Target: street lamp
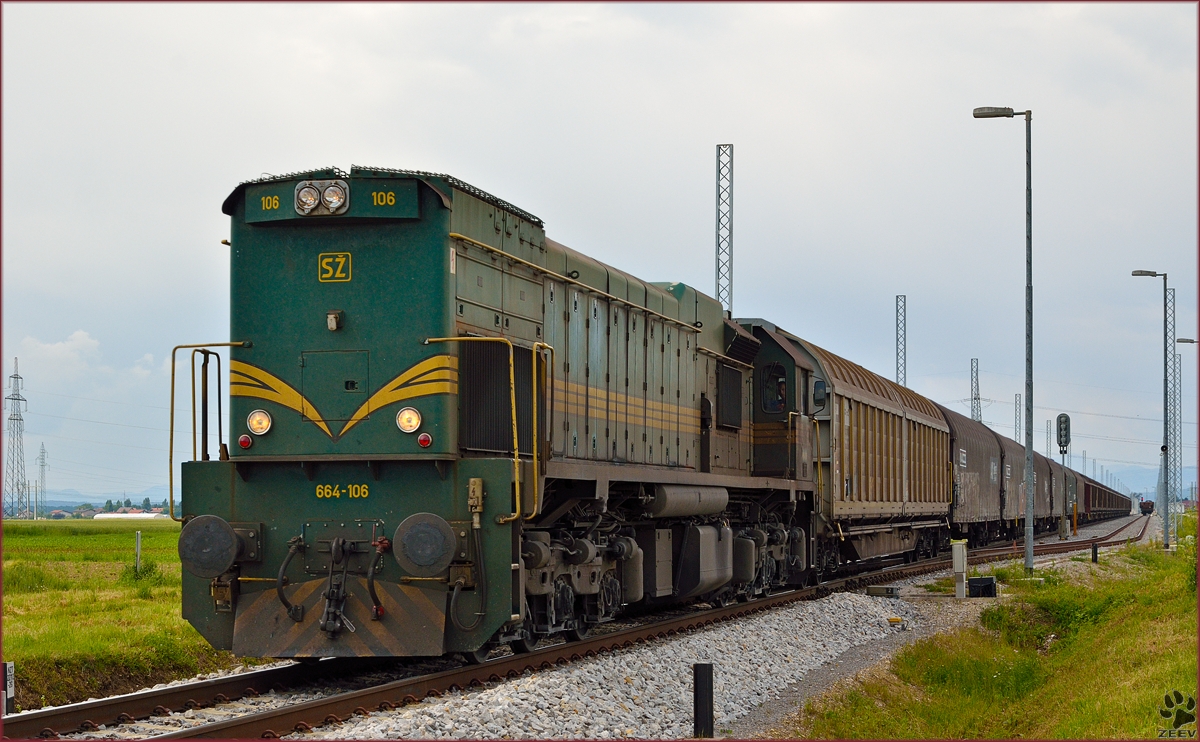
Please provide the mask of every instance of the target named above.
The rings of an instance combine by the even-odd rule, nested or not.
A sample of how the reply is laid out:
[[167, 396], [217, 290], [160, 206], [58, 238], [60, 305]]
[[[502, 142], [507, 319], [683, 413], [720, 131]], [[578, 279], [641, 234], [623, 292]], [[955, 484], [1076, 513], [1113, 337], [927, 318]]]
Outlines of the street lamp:
[[[1026, 126], [1026, 308], [1026, 367], [1025, 390], [1025, 475], [1026, 497], [1025, 538], [1025, 570], [1031, 574], [1033, 569], [1034, 509], [1033, 410], [1033, 297], [1032, 274], [1032, 196], [1031, 173], [1031, 110], [1025, 110], [1024, 114]], [[1015, 112], [1013, 108], [981, 107], [973, 110], [973, 118], [1012, 118]]]
[[1167, 473], [1167, 454], [1169, 442], [1169, 416], [1168, 383], [1169, 356], [1170, 340], [1168, 336], [1167, 285], [1167, 273], [1157, 273], [1153, 271], [1136, 270], [1131, 273], [1135, 277], [1162, 277], [1164, 284], [1164, 297], [1163, 374], [1163, 434], [1161, 474], [1162, 481], [1163, 527], [1163, 545], [1164, 549], [1169, 547], [1168, 525], [1168, 515], [1165, 510], [1169, 505], [1169, 494], [1167, 490], [1169, 479]]

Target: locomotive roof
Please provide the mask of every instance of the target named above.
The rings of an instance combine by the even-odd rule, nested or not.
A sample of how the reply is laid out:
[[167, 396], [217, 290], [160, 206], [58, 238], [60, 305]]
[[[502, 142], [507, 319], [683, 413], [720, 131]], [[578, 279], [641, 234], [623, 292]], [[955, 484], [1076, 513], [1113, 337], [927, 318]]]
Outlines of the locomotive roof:
[[807, 353], [819, 364], [835, 392], [851, 397], [870, 398], [886, 407], [898, 406], [906, 410], [909, 415], [945, 431], [947, 427], [945, 419], [936, 405], [928, 399], [857, 364], [800, 338], [765, 320], [757, 318], [736, 320], [741, 323], [760, 326], [790, 341]]
[[232, 215], [237, 200], [247, 185], [298, 179], [328, 179], [385, 175], [398, 175], [418, 179], [438, 192], [449, 208], [450, 202], [446, 187], [456, 189], [544, 228], [544, 222], [538, 217], [514, 205], [450, 175], [423, 171], [352, 165], [349, 174], [337, 167], [331, 167], [274, 175], [269, 175], [241, 182], [225, 200], [222, 206], [223, 214]]

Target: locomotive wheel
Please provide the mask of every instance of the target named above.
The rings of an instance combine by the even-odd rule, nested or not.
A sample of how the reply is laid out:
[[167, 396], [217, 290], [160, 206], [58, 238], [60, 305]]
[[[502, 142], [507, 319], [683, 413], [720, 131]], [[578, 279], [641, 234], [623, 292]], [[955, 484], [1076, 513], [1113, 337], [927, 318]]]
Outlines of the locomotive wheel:
[[493, 647], [490, 643], [470, 652], [461, 652], [460, 654], [467, 664], [473, 665], [477, 665], [486, 661]]
[[571, 642], [581, 641], [587, 638], [591, 632], [591, 628], [586, 625], [580, 625], [575, 628], [569, 629], [564, 632], [566, 639]]
[[533, 631], [531, 622], [527, 620], [523, 626], [520, 637], [509, 642], [510, 647], [515, 654], [523, 654], [531, 652], [535, 649], [542, 637]]

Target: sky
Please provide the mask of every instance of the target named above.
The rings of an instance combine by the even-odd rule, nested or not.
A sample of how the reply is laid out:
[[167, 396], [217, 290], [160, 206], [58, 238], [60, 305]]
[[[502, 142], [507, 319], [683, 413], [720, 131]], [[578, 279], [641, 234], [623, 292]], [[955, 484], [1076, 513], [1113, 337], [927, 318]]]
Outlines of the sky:
[[[32, 478], [40, 444], [48, 451], [47, 489], [94, 494], [166, 492], [171, 347], [229, 340], [228, 223], [220, 202], [243, 179], [326, 166], [368, 165], [447, 172], [543, 218], [549, 237], [648, 281], [682, 281], [714, 294], [715, 145], [734, 143], [734, 316], [761, 317], [891, 379], [895, 374], [895, 295], [907, 296], [907, 383], [916, 391], [969, 415], [970, 359], [978, 357], [984, 421], [1011, 437], [1015, 394], [1024, 392], [1025, 132], [1022, 118], [973, 120], [978, 105], [1032, 110], [1035, 445], [1043, 453], [1046, 420], [1070, 412], [1077, 466], [1081, 451], [1135, 489], [1153, 488], [1162, 434], [1162, 281], [1130, 276], [1137, 269], [1167, 272], [1176, 293], [1177, 336], [1197, 337], [1197, 7], [1194, 3], [1008, 4], [73, 4], [2, 4], [2, 375], [18, 357], [25, 388], [25, 459]], [[1185, 483], [1196, 479], [1197, 345], [1180, 345]], [[175, 459], [190, 458], [190, 420], [180, 400]]]

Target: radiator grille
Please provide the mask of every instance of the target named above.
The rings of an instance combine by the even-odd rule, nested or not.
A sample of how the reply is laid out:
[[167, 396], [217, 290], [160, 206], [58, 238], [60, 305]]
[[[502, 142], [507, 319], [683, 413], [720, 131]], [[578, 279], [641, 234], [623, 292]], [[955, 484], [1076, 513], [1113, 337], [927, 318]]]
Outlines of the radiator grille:
[[[467, 450], [512, 455], [512, 424], [509, 388], [508, 349], [503, 343], [460, 343], [460, 377], [459, 394], [460, 416], [460, 446]], [[531, 378], [532, 350], [515, 347], [514, 357], [519, 448], [522, 454], [532, 454], [532, 399]], [[548, 431], [545, 405], [546, 395], [539, 379], [539, 435], [544, 441]], [[538, 447], [544, 452], [545, 443]]]
[[718, 404], [717, 425], [723, 427], [740, 428], [742, 420], [742, 373], [736, 369], [721, 363], [718, 367]]

